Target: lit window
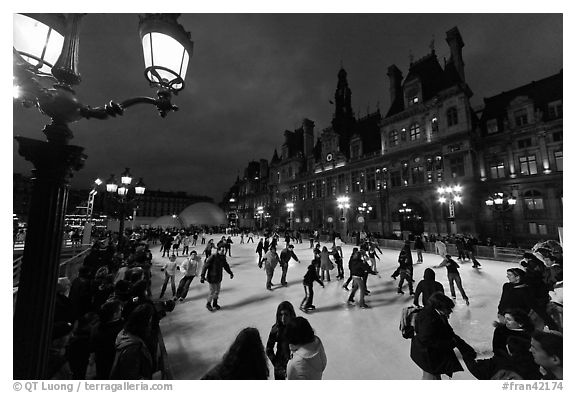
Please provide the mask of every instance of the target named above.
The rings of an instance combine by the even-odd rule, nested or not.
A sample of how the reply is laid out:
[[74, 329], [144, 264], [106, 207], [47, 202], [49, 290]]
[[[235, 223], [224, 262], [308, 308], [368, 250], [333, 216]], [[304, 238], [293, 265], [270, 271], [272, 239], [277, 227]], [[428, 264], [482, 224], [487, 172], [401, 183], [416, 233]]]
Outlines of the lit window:
[[533, 175], [538, 173], [537, 170], [536, 156], [534, 155], [530, 155], [532, 156], [525, 156], [519, 157], [520, 167], [520, 174], [525, 175]]
[[525, 205], [528, 210], [543, 210], [544, 208], [543, 200], [542, 196], [540, 192], [533, 190], [531, 190], [524, 193], [524, 201]]
[[530, 221], [529, 226], [529, 230], [530, 234], [537, 235], [545, 235], [548, 233], [547, 230], [547, 226], [544, 224], [538, 224]]
[[394, 130], [390, 132], [389, 137], [390, 146], [397, 146], [398, 144], [398, 131], [396, 130]]
[[503, 162], [496, 162], [498, 163], [494, 163], [490, 164], [490, 169], [491, 177], [492, 179], [503, 178], [506, 176]]
[[556, 165], [556, 170], [559, 171], [563, 171], [563, 151], [558, 151], [554, 152], [554, 157]]
[[410, 140], [413, 141], [418, 140], [420, 137], [420, 127], [418, 123], [413, 123], [410, 127]]
[[447, 123], [448, 127], [458, 124], [458, 116], [457, 109], [454, 107], [452, 107], [447, 110], [446, 115], [447, 119]]

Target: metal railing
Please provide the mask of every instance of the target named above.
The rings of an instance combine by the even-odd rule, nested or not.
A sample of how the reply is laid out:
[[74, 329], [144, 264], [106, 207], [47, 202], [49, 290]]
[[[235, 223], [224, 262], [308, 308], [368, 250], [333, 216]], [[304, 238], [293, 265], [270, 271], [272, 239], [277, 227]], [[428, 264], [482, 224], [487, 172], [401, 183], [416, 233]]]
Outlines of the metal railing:
[[[523, 255], [527, 250], [519, 248], [511, 248], [491, 246], [474, 246], [476, 258], [499, 260], [507, 262], [519, 262], [523, 257]], [[394, 239], [377, 239], [379, 247], [389, 249], [400, 250], [404, 245], [404, 240]], [[446, 250], [448, 255], [458, 256], [458, 253], [456, 245], [451, 243], [446, 243]], [[430, 253], [436, 253], [435, 242], [424, 242], [425, 252]], [[356, 237], [344, 237], [342, 240], [348, 244], [356, 244]], [[319, 239], [323, 242], [329, 242], [329, 236], [325, 235], [321, 235]], [[411, 249], [414, 250], [414, 242], [411, 242]]]

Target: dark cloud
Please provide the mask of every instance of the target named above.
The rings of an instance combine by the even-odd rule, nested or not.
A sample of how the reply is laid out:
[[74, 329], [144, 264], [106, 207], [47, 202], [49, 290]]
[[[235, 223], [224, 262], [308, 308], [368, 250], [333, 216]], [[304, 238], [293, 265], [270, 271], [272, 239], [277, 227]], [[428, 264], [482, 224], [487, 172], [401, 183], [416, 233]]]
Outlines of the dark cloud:
[[[142, 176], [149, 188], [211, 195], [218, 201], [250, 159], [271, 158], [275, 147], [280, 151], [284, 130], [298, 128], [305, 117], [315, 120], [317, 133], [329, 126], [333, 109], [329, 102], [333, 97], [340, 65], [347, 69], [354, 111], [362, 116], [378, 107], [385, 112], [390, 104], [386, 68], [395, 63], [406, 76], [410, 52], [417, 59], [429, 53], [432, 39], [440, 61], [449, 55], [444, 32], [457, 25], [465, 41], [464, 54], [467, 80], [474, 93], [473, 104], [480, 105], [483, 98], [556, 73], [562, 66], [562, 14], [183, 14], [179, 22], [190, 32], [195, 43], [195, 50], [191, 59], [185, 90], [172, 100], [181, 109], [162, 120], [152, 107], [132, 107], [121, 117], [105, 121], [85, 120], [71, 125], [76, 137], [72, 143], [84, 146], [89, 157], [84, 168], [74, 176], [73, 187], [87, 187], [96, 176], [107, 177], [130, 166], [134, 176]], [[138, 17], [133, 14], [88, 14], [83, 21], [79, 53], [82, 82], [77, 88], [77, 96], [82, 103], [95, 106], [140, 95], [153, 95], [143, 76], [143, 62], [137, 30]], [[42, 138], [41, 130], [48, 119], [30, 109], [26, 110], [14, 105], [14, 134]], [[14, 142], [14, 172], [29, 173], [31, 166], [19, 156]]]

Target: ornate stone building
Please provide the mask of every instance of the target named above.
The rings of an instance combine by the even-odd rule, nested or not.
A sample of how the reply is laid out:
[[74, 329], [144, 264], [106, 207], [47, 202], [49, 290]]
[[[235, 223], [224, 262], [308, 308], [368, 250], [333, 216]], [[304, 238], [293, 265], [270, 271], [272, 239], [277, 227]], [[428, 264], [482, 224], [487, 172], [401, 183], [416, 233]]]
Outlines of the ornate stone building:
[[[519, 241], [531, 241], [537, 238], [557, 238], [557, 227], [562, 227], [562, 73], [484, 100], [484, 110], [474, 111], [470, 103], [472, 91], [466, 82], [462, 50], [464, 43], [457, 27], [446, 32], [446, 42], [450, 49], [450, 58], [441, 66], [434, 51], [410, 64], [406, 76], [393, 64], [388, 69], [391, 105], [383, 115], [379, 110], [357, 119], [352, 110], [351, 93], [345, 69], [339, 70], [334, 100], [335, 110], [331, 126], [319, 132], [315, 141], [315, 123], [305, 118], [300, 128], [286, 132], [280, 155], [275, 151], [270, 161], [251, 162], [226, 196], [225, 203], [232, 196], [239, 226], [270, 225], [289, 226], [286, 202], [294, 203], [293, 226], [305, 229], [319, 228], [344, 232], [365, 229], [385, 235], [408, 233], [440, 234], [461, 233]], [[349, 207], [338, 208], [337, 197], [349, 197]], [[504, 203], [487, 205], [498, 194], [502, 194]]]

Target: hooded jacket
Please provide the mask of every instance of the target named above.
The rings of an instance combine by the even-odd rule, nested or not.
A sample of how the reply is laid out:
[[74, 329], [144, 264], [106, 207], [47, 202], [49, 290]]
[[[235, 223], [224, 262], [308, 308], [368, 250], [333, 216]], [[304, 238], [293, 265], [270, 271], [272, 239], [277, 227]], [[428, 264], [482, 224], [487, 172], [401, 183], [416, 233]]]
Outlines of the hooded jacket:
[[124, 380], [145, 379], [151, 379], [153, 371], [152, 357], [144, 341], [139, 337], [122, 330], [118, 335], [116, 339], [116, 354], [110, 375], [110, 379]]
[[422, 305], [426, 306], [428, 298], [435, 292], [440, 292], [444, 294], [444, 289], [441, 283], [435, 281], [435, 272], [430, 268], [426, 268], [424, 272], [424, 279], [419, 282], [416, 287], [414, 298], [414, 305], [419, 306], [418, 299], [421, 293], [422, 295]]
[[289, 361], [287, 367], [287, 379], [290, 380], [317, 380], [322, 379], [322, 374], [326, 367], [327, 359], [322, 342], [319, 338], [315, 336], [314, 340], [310, 343], [299, 346], [292, 350], [292, 357]]

